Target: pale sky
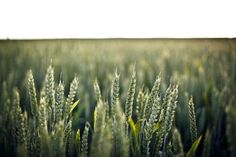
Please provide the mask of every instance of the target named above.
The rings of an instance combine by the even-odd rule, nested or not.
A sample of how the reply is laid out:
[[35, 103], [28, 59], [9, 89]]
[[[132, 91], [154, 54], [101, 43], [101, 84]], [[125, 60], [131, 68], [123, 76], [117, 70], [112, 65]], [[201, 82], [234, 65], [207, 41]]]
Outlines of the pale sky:
[[159, 1], [119, 0], [120, 1], [106, 0], [63, 1], [57, 0], [43, 0], [38, 1], [26, 0], [21, 1], [17, 0], [8, 0], [4, 1], [0, 1], [0, 39], [39, 39], [62, 38], [163, 38], [185, 38], [208, 37], [236, 37], [236, 11], [234, 1], [204, 0], [199, 0], [195, 1], [189, 0], [167, 0]]

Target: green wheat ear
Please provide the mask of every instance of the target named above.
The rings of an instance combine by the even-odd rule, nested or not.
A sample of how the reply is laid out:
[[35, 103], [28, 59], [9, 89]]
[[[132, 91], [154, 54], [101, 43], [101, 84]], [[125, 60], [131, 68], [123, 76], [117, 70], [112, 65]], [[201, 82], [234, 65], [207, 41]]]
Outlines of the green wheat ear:
[[74, 145], [73, 131], [72, 128], [72, 120], [69, 120], [69, 121], [65, 129], [64, 134], [64, 138], [63, 142], [64, 140], [64, 144], [66, 147], [66, 155], [69, 156], [67, 155], [71, 156], [72, 152], [72, 145]]
[[119, 91], [120, 87], [119, 84], [119, 80], [120, 76], [117, 73], [117, 69], [113, 77], [111, 91], [111, 109], [112, 127], [112, 138], [113, 146], [112, 155], [115, 156], [128, 156], [128, 148], [129, 150], [127, 139], [125, 133], [125, 115], [122, 110], [120, 105], [119, 98]]
[[64, 132], [64, 139], [63, 140], [65, 144], [67, 143], [69, 135], [70, 135], [72, 128], [72, 120], [69, 120], [69, 121], [66, 126]]
[[145, 102], [147, 101], [149, 93], [147, 92], [149, 91], [144, 91], [144, 90], [142, 87], [139, 91], [138, 95], [136, 99], [137, 104], [136, 105], [136, 114], [137, 120], [145, 119]]
[[27, 151], [26, 146], [26, 126], [26, 120], [27, 120], [24, 115], [20, 106], [20, 98], [19, 94], [18, 89], [14, 88], [13, 93], [13, 104], [15, 107], [15, 112], [14, 110], [15, 118], [15, 132], [17, 144], [18, 154], [20, 156], [24, 154], [26, 155]]
[[48, 129], [50, 133], [52, 131], [55, 119], [55, 91], [54, 87], [55, 89], [54, 80], [54, 70], [51, 65], [50, 65], [47, 70], [45, 78], [45, 98], [46, 106], [48, 113]]
[[178, 85], [171, 85], [167, 88], [166, 93], [164, 98], [163, 107], [163, 108], [160, 115], [159, 122], [161, 122], [161, 127], [158, 131], [157, 133], [158, 137], [156, 148], [156, 153], [158, 153], [160, 149], [163, 144], [164, 141], [167, 137], [172, 128], [174, 119], [175, 119], [175, 113], [177, 105], [178, 91]]
[[157, 119], [161, 111], [160, 100], [159, 96], [157, 96], [154, 101], [154, 103], [152, 107], [152, 111], [149, 119], [148, 119], [144, 128], [144, 141], [143, 148], [145, 152], [144, 151], [145, 156], [149, 157], [151, 155], [150, 152], [150, 146], [152, 137], [157, 123], [158, 119]]
[[119, 101], [119, 92], [120, 88], [119, 85], [119, 81], [120, 75], [117, 74], [117, 70], [116, 70], [114, 75], [113, 77], [111, 91], [111, 115], [113, 116], [115, 114], [115, 110], [116, 106]]
[[44, 97], [41, 97], [40, 101], [39, 110], [39, 124], [40, 132], [46, 132], [48, 131], [47, 126], [47, 111], [45, 99]]
[[64, 97], [64, 85], [60, 80], [59, 84], [56, 89], [56, 99], [55, 114], [55, 123], [58, 123], [61, 119], [62, 121], [63, 115], [63, 110], [65, 98]]
[[191, 97], [188, 104], [189, 119], [190, 123], [190, 131], [192, 143], [197, 139], [197, 129], [196, 122], [195, 109], [193, 101], [193, 98]]
[[175, 111], [177, 106], [178, 92], [178, 85], [174, 85], [176, 86], [173, 86], [171, 94], [171, 99], [168, 100], [166, 113], [165, 116], [165, 125], [167, 133], [168, 135], [168, 133], [171, 129], [173, 124], [173, 122], [175, 118]]
[[125, 114], [123, 112], [119, 103], [117, 103], [115, 109], [114, 116], [113, 114], [112, 129], [112, 135], [113, 149], [113, 153], [112, 155], [116, 157], [122, 156], [127, 157], [129, 154], [129, 142], [125, 133]]
[[79, 83], [77, 76], [76, 75], [70, 85], [70, 88], [68, 97], [67, 97], [63, 112], [63, 117], [67, 116], [69, 113], [71, 106], [72, 104], [73, 106], [73, 102], [75, 98], [77, 91], [78, 91]]
[[145, 108], [146, 107], [145, 113], [147, 120], [146, 124], [144, 127], [144, 138], [142, 146], [143, 148], [143, 154], [148, 157], [151, 156], [150, 146], [152, 137], [156, 126], [156, 124], [158, 121], [158, 116], [160, 116], [161, 111], [160, 98], [158, 94], [159, 93], [160, 81], [160, 76], [158, 76], [155, 82], [151, 92], [146, 102]]
[[132, 117], [133, 108], [133, 104], [135, 92], [136, 84], [136, 72], [134, 68], [133, 71], [131, 79], [129, 86], [127, 97], [125, 105], [125, 109], [126, 121], [126, 135], [128, 135], [128, 119]]
[[54, 80], [54, 70], [51, 65], [50, 65], [47, 70], [47, 72], [45, 78], [45, 99], [47, 106], [51, 107], [49, 108], [54, 108], [55, 102], [55, 91], [54, 87], [55, 89]]
[[145, 113], [146, 119], [150, 119], [149, 118], [151, 114], [152, 107], [155, 99], [158, 95], [160, 87], [161, 77], [160, 79], [160, 74], [159, 74], [156, 79], [153, 86], [151, 91], [149, 95], [147, 101], [146, 99], [145, 108]]
[[[106, 128], [108, 124], [105, 120], [106, 113], [105, 104], [100, 100], [97, 105], [94, 112], [94, 130], [92, 139], [91, 154], [93, 156], [104, 156], [104, 153], [106, 154], [108, 154], [104, 152], [112, 152], [111, 151], [111, 149], [107, 149], [110, 147], [103, 148], [106, 144], [107, 143], [110, 145], [112, 145], [111, 141], [109, 139], [109, 135], [111, 132], [110, 130], [110, 133], [106, 132]], [[105, 141], [106, 138], [109, 141]]]
[[97, 79], [96, 79], [93, 84], [94, 87], [95, 99], [98, 103], [100, 99], [101, 101], [101, 93], [99, 85]]
[[140, 119], [140, 112], [143, 105], [145, 101], [144, 99], [144, 95], [145, 95], [143, 91], [143, 88], [141, 88], [138, 92], [138, 94], [136, 100], [136, 105], [135, 112], [137, 119]]
[[31, 117], [35, 116], [37, 120], [38, 114], [37, 116], [38, 112], [38, 108], [37, 101], [36, 90], [33, 76], [32, 71], [31, 69], [28, 73], [28, 90], [30, 101], [30, 115]]

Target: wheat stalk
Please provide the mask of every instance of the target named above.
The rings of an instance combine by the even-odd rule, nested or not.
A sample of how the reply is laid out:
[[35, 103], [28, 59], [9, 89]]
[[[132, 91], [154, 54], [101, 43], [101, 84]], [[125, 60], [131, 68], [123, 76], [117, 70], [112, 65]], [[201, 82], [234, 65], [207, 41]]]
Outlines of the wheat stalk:
[[[63, 121], [61, 121], [55, 124], [55, 128], [53, 132], [52, 133], [52, 146], [53, 156], [61, 156], [65, 155], [66, 151], [66, 143], [65, 143], [67, 139], [68, 135], [68, 132], [70, 132], [70, 125], [71, 125], [69, 122], [67, 130], [64, 131], [64, 125]], [[65, 138], [65, 134], [67, 135]]]
[[172, 142], [173, 152], [176, 156], [181, 157], [185, 156], [184, 155], [184, 151], [182, 142], [181, 137], [181, 135], [179, 131], [175, 126], [172, 132]]

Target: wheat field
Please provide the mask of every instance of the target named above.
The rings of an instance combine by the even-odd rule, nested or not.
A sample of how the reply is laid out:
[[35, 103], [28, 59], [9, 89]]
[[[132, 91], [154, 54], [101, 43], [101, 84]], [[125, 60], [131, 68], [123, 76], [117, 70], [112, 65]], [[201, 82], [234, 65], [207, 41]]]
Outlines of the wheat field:
[[0, 40], [0, 156], [34, 157], [47, 156], [57, 157], [61, 156], [76, 157], [105, 157], [112, 156], [116, 157], [141, 156], [147, 157], [158, 156], [162, 157], [227, 156], [235, 156], [236, 152], [236, 105], [236, 39], [99, 39], [70, 40]]

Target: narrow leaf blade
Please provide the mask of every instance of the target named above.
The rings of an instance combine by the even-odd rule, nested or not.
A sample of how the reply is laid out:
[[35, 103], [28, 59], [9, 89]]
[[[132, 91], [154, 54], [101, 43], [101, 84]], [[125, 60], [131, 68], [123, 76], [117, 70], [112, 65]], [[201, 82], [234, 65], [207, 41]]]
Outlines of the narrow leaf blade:
[[78, 104], [80, 100], [77, 100], [71, 107], [69, 113], [71, 113], [75, 108]]
[[192, 145], [189, 151], [187, 152], [186, 157], [194, 157], [195, 155], [195, 153], [198, 147], [201, 140], [202, 136], [201, 136], [196, 140], [195, 141]]

